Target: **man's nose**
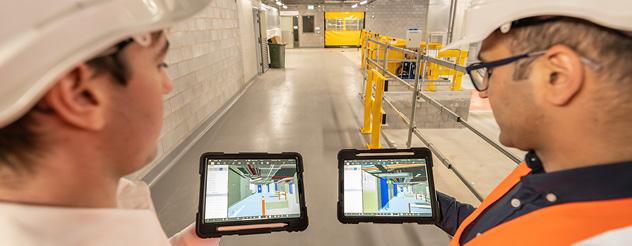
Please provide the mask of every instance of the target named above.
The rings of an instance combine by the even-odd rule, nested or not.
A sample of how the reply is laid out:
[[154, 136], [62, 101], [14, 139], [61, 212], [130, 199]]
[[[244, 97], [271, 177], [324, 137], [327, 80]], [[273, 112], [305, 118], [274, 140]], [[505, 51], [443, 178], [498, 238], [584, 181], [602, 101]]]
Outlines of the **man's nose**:
[[173, 84], [171, 79], [169, 78], [167, 78], [166, 81], [163, 82], [163, 94], [165, 95], [169, 94], [172, 90], [173, 88]]

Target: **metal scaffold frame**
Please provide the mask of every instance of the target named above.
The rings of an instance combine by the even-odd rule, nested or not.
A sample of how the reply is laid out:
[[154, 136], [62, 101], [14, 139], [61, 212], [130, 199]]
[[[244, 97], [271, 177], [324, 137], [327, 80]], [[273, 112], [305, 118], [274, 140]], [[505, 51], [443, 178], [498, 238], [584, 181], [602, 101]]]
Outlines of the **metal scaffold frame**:
[[[415, 124], [417, 101], [421, 98], [427, 101], [431, 105], [439, 109], [441, 113], [447, 115], [485, 141], [502, 154], [516, 163], [519, 164], [521, 160], [493, 141], [471, 125], [460, 116], [422, 91], [420, 87], [420, 82], [435, 82], [428, 79], [428, 64], [435, 64], [459, 72], [466, 73], [466, 68], [457, 64], [429, 56], [423, 52], [428, 50], [428, 42], [425, 43], [425, 49], [412, 50], [393, 46], [389, 44], [364, 35], [363, 56], [363, 73], [364, 77], [363, 86], [368, 88], [367, 82], [369, 75], [369, 66], [374, 67], [375, 71], [381, 71], [382, 76], [389, 78], [402, 84], [412, 91], [411, 108], [410, 117], [408, 117], [394, 106], [390, 99], [379, 92], [375, 94], [383, 97], [383, 101], [392, 108], [397, 115], [408, 125], [408, 133], [406, 145], [409, 149], [412, 144], [412, 136], [414, 135], [426, 145], [441, 162], [457, 176], [476, 197], [480, 201], [484, 200], [482, 196], [452, 163], [436, 146], [427, 140], [420, 130]], [[406, 61], [414, 62], [416, 71], [413, 85], [388, 70], [388, 63], [402, 61], [402, 59], [389, 60], [388, 56], [389, 50], [401, 52], [415, 57], [415, 59]], [[372, 91], [368, 89], [361, 95], [365, 98], [373, 95], [366, 95]], [[380, 51], [383, 51], [383, 55], [384, 59], [380, 61]], [[369, 47], [373, 44], [378, 46], [373, 49]], [[377, 106], [373, 105], [372, 108], [381, 108], [381, 105]], [[420, 73], [419, 71], [420, 65], [423, 65]]]

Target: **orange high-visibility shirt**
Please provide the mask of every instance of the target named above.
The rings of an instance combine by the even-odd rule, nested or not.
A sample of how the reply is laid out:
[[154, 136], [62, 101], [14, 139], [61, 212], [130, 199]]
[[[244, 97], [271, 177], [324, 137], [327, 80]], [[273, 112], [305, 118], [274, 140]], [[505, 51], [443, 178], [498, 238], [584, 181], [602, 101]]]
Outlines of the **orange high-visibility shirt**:
[[[501, 224], [483, 233], [466, 243], [465, 246], [490, 245], [509, 245], [513, 246], [526, 245], [571, 245], [607, 231], [632, 225], [632, 198], [584, 202], [577, 202], [555, 205], [540, 209]], [[496, 187], [474, 212], [464, 220], [455, 234], [451, 242], [452, 246], [459, 245], [460, 238], [464, 230], [474, 221], [491, 205], [502, 197], [518, 183], [521, 177], [528, 174], [531, 170], [527, 167], [526, 163], [522, 163], [506, 178]]]

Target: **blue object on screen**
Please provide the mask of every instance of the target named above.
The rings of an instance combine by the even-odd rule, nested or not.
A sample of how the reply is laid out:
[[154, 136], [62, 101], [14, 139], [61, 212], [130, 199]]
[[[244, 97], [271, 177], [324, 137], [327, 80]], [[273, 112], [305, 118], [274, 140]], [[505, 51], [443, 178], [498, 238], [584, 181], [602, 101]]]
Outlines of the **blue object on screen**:
[[289, 185], [289, 193], [292, 194], [293, 194], [293, 182], [290, 182]]
[[396, 197], [398, 194], [397, 184], [394, 183], [393, 186], [393, 197]]
[[384, 178], [380, 178], [380, 190], [381, 202], [380, 207], [383, 208], [388, 204], [389, 198], [389, 194], [387, 180]]

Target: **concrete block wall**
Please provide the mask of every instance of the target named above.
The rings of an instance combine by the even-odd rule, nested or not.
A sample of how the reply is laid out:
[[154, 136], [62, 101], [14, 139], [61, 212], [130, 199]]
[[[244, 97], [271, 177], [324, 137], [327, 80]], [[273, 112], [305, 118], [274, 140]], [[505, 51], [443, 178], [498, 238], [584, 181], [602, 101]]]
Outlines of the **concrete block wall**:
[[352, 12], [359, 12], [363, 11], [366, 13], [365, 20], [365, 28], [384, 35], [405, 38], [406, 32], [409, 28], [415, 28], [422, 29], [426, 26], [429, 0], [378, 0], [365, 7], [353, 8], [348, 4], [323, 4], [316, 6], [314, 10], [308, 10], [306, 5], [289, 5], [287, 10], [298, 11], [300, 16], [307, 15], [311, 15], [315, 16], [315, 27], [321, 29], [312, 33], [303, 33], [302, 26], [302, 17], [299, 17], [299, 39], [300, 47], [324, 47], [324, 33], [325, 29], [324, 22], [324, 12], [343, 12], [347, 11]]
[[[308, 10], [306, 5], [289, 5], [287, 10], [292, 11], [298, 11], [300, 16], [299, 17], [299, 47], [306, 48], [320, 48], [324, 47], [324, 19], [323, 4], [313, 10]], [[314, 20], [315, 28], [314, 33], [303, 33], [303, 23], [302, 16], [306, 15], [314, 15]], [[316, 29], [320, 28], [320, 30]]]
[[366, 29], [384, 35], [402, 38], [406, 38], [406, 33], [409, 28], [415, 28], [423, 30], [426, 25], [429, 0], [378, 0], [368, 5], [366, 12]]
[[142, 177], [169, 154], [189, 136], [209, 117], [241, 90], [245, 85], [244, 73], [240, 40], [240, 28], [236, 0], [213, 0], [210, 5], [199, 14], [168, 29], [167, 36], [172, 46], [165, 61], [169, 64], [168, 73], [173, 82], [173, 91], [164, 98], [164, 121], [158, 145], [158, 156], [152, 163], [131, 176], [138, 178]]

